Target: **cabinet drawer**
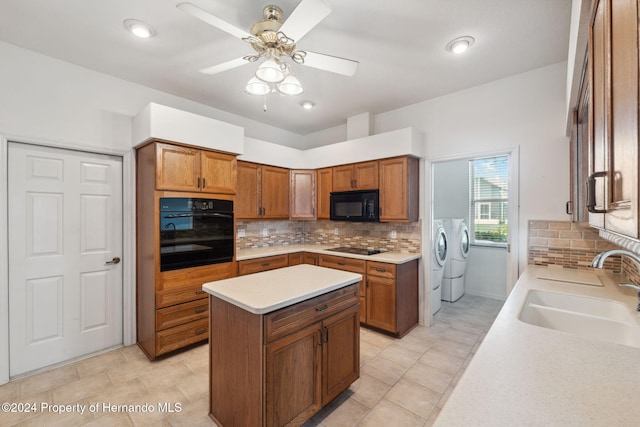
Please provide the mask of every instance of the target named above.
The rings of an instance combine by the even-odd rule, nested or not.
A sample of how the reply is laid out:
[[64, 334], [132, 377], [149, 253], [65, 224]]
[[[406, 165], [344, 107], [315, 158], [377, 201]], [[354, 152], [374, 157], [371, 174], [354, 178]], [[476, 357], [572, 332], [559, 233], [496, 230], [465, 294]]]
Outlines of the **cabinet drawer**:
[[206, 318], [164, 330], [156, 333], [156, 355], [158, 355], [172, 351], [194, 343], [208, 339], [209, 318]]
[[319, 261], [318, 265], [321, 266], [346, 271], [362, 274], [365, 274], [366, 270], [366, 261], [358, 259], [335, 256], [321, 254], [319, 257]]
[[208, 318], [208, 299], [200, 299], [194, 301], [176, 305], [158, 310], [156, 313], [156, 330], [161, 330], [176, 326], [200, 319]]
[[235, 263], [231, 262], [196, 267], [167, 271], [159, 273], [156, 283], [156, 291], [171, 290], [175, 290], [189, 286], [197, 285], [201, 288], [203, 283], [229, 278], [235, 276]]
[[265, 340], [267, 343], [284, 336], [297, 331], [313, 323], [321, 320], [331, 315], [339, 312], [359, 302], [359, 283], [357, 283], [302, 302], [265, 315], [264, 319], [265, 331]]
[[207, 298], [207, 293], [202, 288], [202, 284], [198, 284], [182, 288], [168, 291], [160, 291], [156, 292], [156, 308], [158, 309], [200, 299], [204, 299]]
[[287, 267], [289, 262], [287, 254], [274, 256], [258, 258], [257, 259], [238, 261], [238, 275], [240, 276], [280, 268]]
[[396, 279], [396, 265], [394, 264], [377, 262], [371, 261], [367, 261], [367, 275]]

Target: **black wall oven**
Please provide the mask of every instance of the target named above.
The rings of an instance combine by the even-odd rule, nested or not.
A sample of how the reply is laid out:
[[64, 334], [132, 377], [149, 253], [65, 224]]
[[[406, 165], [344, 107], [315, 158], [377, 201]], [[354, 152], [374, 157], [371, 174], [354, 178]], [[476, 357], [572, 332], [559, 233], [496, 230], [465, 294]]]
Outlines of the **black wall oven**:
[[226, 200], [199, 198], [160, 198], [160, 271], [166, 271], [233, 261], [234, 252], [234, 232], [233, 201]]

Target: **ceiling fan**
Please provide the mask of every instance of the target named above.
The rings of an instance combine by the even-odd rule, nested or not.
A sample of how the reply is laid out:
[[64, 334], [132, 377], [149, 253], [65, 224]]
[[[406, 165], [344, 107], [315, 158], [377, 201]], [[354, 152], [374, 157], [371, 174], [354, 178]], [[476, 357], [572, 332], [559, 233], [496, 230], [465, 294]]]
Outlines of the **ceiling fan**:
[[[245, 64], [263, 60], [254, 79], [250, 80], [245, 90], [252, 94], [264, 95], [276, 90], [271, 86], [267, 89], [265, 84], [277, 84], [280, 92], [289, 95], [295, 95], [302, 92], [302, 87], [292, 74], [288, 63], [282, 60], [287, 58], [295, 63], [352, 77], [358, 69], [357, 61], [319, 53], [297, 49], [296, 43], [320, 22], [331, 12], [331, 8], [325, 0], [301, 0], [285, 22], [281, 21], [283, 12], [279, 7], [272, 5], [266, 6], [263, 11], [264, 19], [255, 23], [251, 28], [249, 33], [234, 26], [191, 3], [178, 3], [177, 8], [231, 35], [251, 44], [255, 53], [199, 70], [206, 74], [216, 74]], [[255, 91], [250, 90], [250, 84], [257, 78], [256, 84], [262, 84], [264, 87], [254, 87]]]

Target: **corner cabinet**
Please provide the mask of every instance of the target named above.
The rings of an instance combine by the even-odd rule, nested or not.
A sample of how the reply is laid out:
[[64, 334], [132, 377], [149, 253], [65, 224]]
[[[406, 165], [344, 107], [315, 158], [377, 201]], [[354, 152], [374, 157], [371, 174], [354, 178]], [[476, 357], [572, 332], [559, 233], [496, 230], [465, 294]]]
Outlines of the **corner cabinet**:
[[295, 220], [312, 220], [316, 219], [316, 170], [290, 170], [290, 199], [291, 203], [290, 210], [290, 219]]
[[211, 324], [210, 343], [210, 415], [217, 424], [225, 426], [270, 426], [301, 425], [344, 390], [359, 377], [360, 364], [357, 283], [267, 314], [254, 314], [214, 296], [210, 297]]
[[241, 219], [289, 219], [289, 190], [290, 182], [289, 169], [258, 164], [248, 162], [238, 161], [237, 166], [237, 195], [235, 211], [236, 218]]
[[638, 146], [639, 122], [638, 118], [639, 96], [639, 75], [638, 2], [634, 0], [594, 0], [589, 31], [588, 55], [590, 90], [589, 109], [591, 113], [590, 175], [588, 180], [587, 203], [590, 225], [636, 239], [639, 237], [638, 201], [639, 197]]
[[404, 156], [400, 157], [384, 159], [379, 161], [380, 207], [380, 222], [414, 222], [418, 220], [419, 216], [419, 158]]
[[156, 142], [155, 146], [156, 158], [156, 190], [202, 192], [224, 194], [235, 194], [237, 177], [236, 157], [232, 155], [178, 145]]

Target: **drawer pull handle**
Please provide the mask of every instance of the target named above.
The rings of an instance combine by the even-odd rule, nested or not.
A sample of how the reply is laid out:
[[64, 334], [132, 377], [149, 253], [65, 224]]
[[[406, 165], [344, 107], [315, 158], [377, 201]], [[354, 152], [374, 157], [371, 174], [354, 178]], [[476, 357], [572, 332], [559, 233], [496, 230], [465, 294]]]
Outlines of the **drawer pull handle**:
[[201, 329], [196, 329], [195, 331], [195, 335], [199, 335], [203, 334], [207, 332], [207, 328], [199, 328]]
[[266, 267], [269, 266], [269, 262], [265, 262], [261, 264], [262, 267]]
[[197, 295], [200, 295], [205, 293], [206, 292], [202, 290], [199, 290], [195, 291], [196, 296]]
[[345, 262], [341, 261], [338, 261], [337, 264], [343, 266], [345, 265]]
[[387, 270], [384, 268], [376, 268], [374, 269], [378, 272], [384, 272]]
[[323, 305], [319, 307], [316, 307], [316, 309], [314, 309], [318, 312], [326, 310], [328, 307], [328, 305], [326, 304]]
[[207, 307], [198, 307], [197, 309], [196, 307], [195, 313], [202, 313], [206, 311], [207, 309]]

